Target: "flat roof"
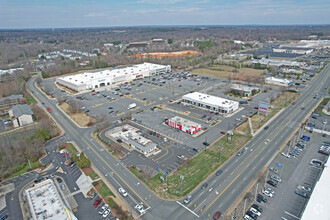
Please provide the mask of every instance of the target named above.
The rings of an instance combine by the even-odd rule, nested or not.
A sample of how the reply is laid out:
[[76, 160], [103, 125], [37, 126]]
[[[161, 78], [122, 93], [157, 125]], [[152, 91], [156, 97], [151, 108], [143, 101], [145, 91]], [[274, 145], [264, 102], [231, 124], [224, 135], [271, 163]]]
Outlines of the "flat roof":
[[210, 95], [198, 92], [192, 92], [194, 93], [189, 93], [183, 96], [183, 99], [188, 99], [195, 100], [198, 102], [202, 102], [211, 105], [216, 105], [229, 108], [231, 105], [238, 102], [231, 100], [222, 98], [215, 96]]
[[175, 122], [175, 123], [180, 124], [184, 126], [189, 128], [194, 127], [199, 127], [202, 125], [195, 122], [188, 120], [184, 118], [178, 117], [180, 116], [176, 116], [168, 120]]
[[250, 92], [253, 90], [258, 90], [260, 89], [256, 87], [252, 87], [240, 84], [233, 84], [231, 87], [232, 89], [245, 91]]
[[110, 68], [99, 70], [90, 71], [78, 74], [60, 77], [57, 78], [60, 79], [66, 82], [69, 82], [76, 85], [82, 85], [88, 83], [92, 80], [104, 79], [105, 78], [110, 76], [114, 77], [115, 76], [120, 76], [128, 74], [134, 74], [132, 73], [138, 74], [144, 71], [153, 71], [164, 68], [168, 67], [167, 65], [163, 65], [150, 63], [144, 63], [142, 64], [132, 65], [124, 67], [114, 68]]
[[301, 219], [303, 220], [318, 219], [330, 219], [329, 204], [328, 205], [329, 200], [330, 190], [329, 186], [330, 178], [330, 170], [328, 166], [325, 166], [324, 170], [312, 193], [308, 203]]
[[[53, 220], [61, 219], [65, 220], [78, 219], [70, 212], [72, 211], [67, 212], [67, 208], [64, 203], [53, 181], [49, 179], [37, 184], [33, 187], [26, 190], [26, 193], [30, 209], [33, 219], [38, 220], [42, 220], [46, 219]], [[69, 213], [72, 215], [68, 216], [68, 214]]]

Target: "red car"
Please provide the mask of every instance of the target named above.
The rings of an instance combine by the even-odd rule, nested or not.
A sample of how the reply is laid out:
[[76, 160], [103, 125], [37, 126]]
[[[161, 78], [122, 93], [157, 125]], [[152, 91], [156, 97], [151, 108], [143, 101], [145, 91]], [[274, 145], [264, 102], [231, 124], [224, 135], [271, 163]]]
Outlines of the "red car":
[[63, 154], [62, 157], [70, 156], [69, 155], [68, 151], [67, 153]]
[[221, 213], [222, 212], [218, 211], [214, 214], [213, 219], [215, 220], [219, 219], [221, 217]]
[[255, 107], [253, 108], [258, 110], [259, 107]]
[[297, 103], [293, 102], [292, 101], [292, 105], [295, 105]]
[[161, 134], [157, 133], [157, 137], [161, 136], [159, 135]]
[[99, 199], [96, 199], [93, 205], [94, 207], [98, 207], [98, 205], [102, 202], [102, 198], [97, 198]]
[[177, 87], [182, 87], [182, 85], [180, 85]]
[[51, 114], [52, 111], [50, 107], [47, 107], [48, 112], [50, 112]]
[[219, 133], [225, 135], [227, 133], [223, 131], [222, 131]]
[[125, 95], [129, 95], [129, 93], [125, 93]]

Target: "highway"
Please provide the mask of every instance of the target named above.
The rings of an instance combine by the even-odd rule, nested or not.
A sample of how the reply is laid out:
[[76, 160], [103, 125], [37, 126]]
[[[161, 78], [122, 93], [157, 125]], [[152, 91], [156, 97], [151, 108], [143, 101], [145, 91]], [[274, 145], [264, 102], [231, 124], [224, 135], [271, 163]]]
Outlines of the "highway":
[[[141, 216], [142, 219], [192, 219], [200, 217], [210, 219], [216, 211], [220, 211], [224, 213], [231, 205], [242, 193], [248, 184], [252, 181], [267, 162], [277, 151], [287, 138], [316, 104], [325, 92], [324, 87], [329, 85], [329, 77], [330, 66], [328, 65], [302, 92], [295, 105], [290, 105], [285, 111], [270, 124], [268, 130], [261, 132], [246, 146], [249, 149], [240, 157], [235, 156], [222, 168], [224, 172], [219, 177], [211, 176], [206, 182], [210, 183], [206, 189], [202, 190], [198, 188], [192, 193], [193, 197], [192, 201], [186, 206], [181, 205], [182, 201], [170, 201], [162, 200], [153, 193], [116, 159], [114, 158], [97, 143], [91, 136], [94, 128], [80, 128], [73, 122], [61, 111], [56, 106], [56, 100], [50, 99], [35, 86], [35, 77], [29, 81], [27, 87], [40, 102], [45, 102], [44, 108], [49, 107], [52, 109], [52, 116], [58, 125], [62, 127], [68, 138], [76, 143], [85, 154], [89, 157], [93, 164], [115, 188], [124, 187], [128, 192], [130, 197], [126, 200], [131, 207], [131, 212], [136, 204], [142, 202], [148, 210], [145, 215]], [[313, 98], [316, 92], [320, 95], [314, 100]], [[301, 110], [302, 103], [305, 107], [305, 110]]]

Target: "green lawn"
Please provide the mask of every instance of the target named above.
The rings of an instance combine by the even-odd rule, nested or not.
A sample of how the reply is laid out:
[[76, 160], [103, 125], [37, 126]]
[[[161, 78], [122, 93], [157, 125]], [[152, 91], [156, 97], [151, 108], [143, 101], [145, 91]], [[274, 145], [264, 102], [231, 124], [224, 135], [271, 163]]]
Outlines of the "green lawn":
[[77, 154], [78, 152], [72, 143], [66, 143], [70, 145], [68, 149], [66, 150], [71, 154]]
[[117, 204], [115, 202], [112, 198], [108, 198], [109, 204], [110, 207], [115, 209], [116, 207], [117, 209]]
[[37, 102], [32, 95], [28, 94], [25, 96], [25, 98], [27, 102], [27, 104], [37, 104]]
[[[12, 178], [23, 174], [27, 172], [30, 167], [28, 163], [26, 163], [26, 165], [22, 168], [24, 169], [21, 169], [18, 171], [12, 174], [9, 178]], [[35, 162], [31, 163], [32, 170], [33, 169], [37, 167], [40, 167], [41, 165], [41, 163], [39, 162]]]
[[101, 183], [101, 187], [98, 191], [100, 195], [104, 198], [108, 196], [112, 196], [112, 197], [116, 198], [116, 197], [113, 193], [102, 180], [98, 181]]
[[89, 176], [90, 176], [92, 180], [94, 180], [100, 177], [98, 176], [94, 171], [90, 173]]

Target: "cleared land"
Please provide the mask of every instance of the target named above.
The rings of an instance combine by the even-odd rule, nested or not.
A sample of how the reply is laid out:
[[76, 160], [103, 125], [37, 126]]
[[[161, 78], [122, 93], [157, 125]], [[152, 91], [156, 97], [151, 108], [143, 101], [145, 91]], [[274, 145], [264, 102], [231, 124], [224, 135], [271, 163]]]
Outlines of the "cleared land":
[[215, 65], [208, 68], [200, 68], [192, 70], [191, 72], [195, 74], [203, 75], [213, 77], [227, 78], [230, 77], [234, 79], [237, 78], [245, 78], [249, 77], [249, 78], [253, 77], [255, 78], [260, 76], [264, 74], [264, 70], [249, 68], [241, 68], [239, 69], [231, 66], [223, 65]]
[[66, 103], [65, 102], [59, 105], [59, 107], [74, 121], [80, 126], [85, 127], [87, 127], [90, 122], [93, 121], [93, 118], [84, 113], [85, 112], [71, 113], [69, 110], [70, 106]]

